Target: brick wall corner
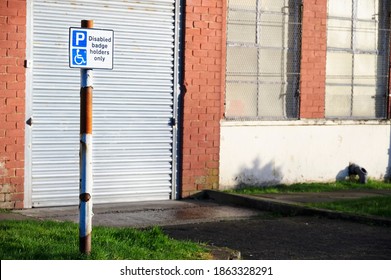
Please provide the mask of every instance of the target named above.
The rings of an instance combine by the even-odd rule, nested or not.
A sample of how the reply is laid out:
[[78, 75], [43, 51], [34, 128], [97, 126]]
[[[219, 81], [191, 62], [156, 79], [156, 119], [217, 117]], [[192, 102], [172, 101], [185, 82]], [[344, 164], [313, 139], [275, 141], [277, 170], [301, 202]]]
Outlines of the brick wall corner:
[[219, 163], [220, 129], [222, 94], [223, 87], [222, 82], [223, 71], [222, 56], [224, 46], [222, 41], [223, 35], [223, 0], [186, 0], [185, 45], [184, 63], [185, 67], [184, 85], [186, 89], [184, 97], [183, 124], [182, 177], [182, 197], [186, 197], [204, 189], [217, 189], [219, 185]]
[[25, 73], [24, 64], [26, 49], [26, 0], [9, 0], [0, 2], [0, 208], [6, 208], [10, 209], [23, 208], [24, 192], [24, 147], [25, 135], [24, 131], [25, 123]]

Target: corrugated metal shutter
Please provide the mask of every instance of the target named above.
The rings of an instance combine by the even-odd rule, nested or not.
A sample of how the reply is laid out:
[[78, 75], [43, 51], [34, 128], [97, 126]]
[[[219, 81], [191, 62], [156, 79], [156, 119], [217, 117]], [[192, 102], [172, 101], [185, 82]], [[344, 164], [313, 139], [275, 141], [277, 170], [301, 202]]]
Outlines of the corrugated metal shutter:
[[174, 133], [171, 123], [175, 111], [176, 101], [174, 97], [175, 53], [175, 0], [113, 1], [98, 1], [88, 0], [66, 1], [35, 0], [31, 2], [31, 52], [32, 56], [31, 97], [31, 110], [33, 122], [31, 129], [31, 153], [30, 164], [32, 200], [32, 206], [72, 205], [78, 203], [79, 181], [79, 70], [68, 68], [68, 27], [80, 27], [80, 19], [94, 19], [96, 28], [113, 29], [115, 33], [114, 70], [94, 70], [93, 171], [94, 176], [93, 199], [97, 203], [169, 199], [172, 191]]

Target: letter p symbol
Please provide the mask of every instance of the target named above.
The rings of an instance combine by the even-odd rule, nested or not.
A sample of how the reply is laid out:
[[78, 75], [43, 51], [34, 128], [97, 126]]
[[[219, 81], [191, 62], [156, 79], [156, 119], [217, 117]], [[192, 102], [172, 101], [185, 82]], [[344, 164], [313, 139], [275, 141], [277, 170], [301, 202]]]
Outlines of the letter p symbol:
[[74, 30], [72, 36], [72, 46], [75, 47], [87, 47], [87, 33], [86, 31]]

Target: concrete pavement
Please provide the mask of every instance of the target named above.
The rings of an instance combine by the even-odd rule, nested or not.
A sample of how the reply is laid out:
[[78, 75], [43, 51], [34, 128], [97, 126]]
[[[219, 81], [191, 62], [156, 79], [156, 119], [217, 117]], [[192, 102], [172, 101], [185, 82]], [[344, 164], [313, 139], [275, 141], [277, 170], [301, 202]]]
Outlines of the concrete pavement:
[[[262, 215], [262, 211], [269, 211], [289, 215], [315, 215], [363, 222], [367, 222], [391, 226], [391, 219], [354, 215], [327, 210], [310, 208], [302, 205], [302, 203], [332, 201], [376, 196], [391, 195], [391, 190], [362, 190], [313, 193], [273, 194], [251, 195], [239, 195], [207, 190], [192, 199], [187, 199], [179, 201], [160, 201], [94, 205], [94, 214], [93, 221], [94, 225], [143, 228], [153, 226], [163, 226], [198, 223], [213, 222], [224, 220], [234, 220], [250, 218]], [[78, 222], [78, 206], [68, 207], [37, 208], [21, 210], [15, 210], [10, 214], [0, 214], [0, 219], [15, 219], [32, 218], [36, 219]]]
[[[232, 220], [243, 219], [259, 215], [259, 211], [255, 209], [250, 209], [219, 204], [209, 200], [188, 199], [190, 200], [173, 201], [135, 202], [130, 203], [110, 204], [102, 204], [94, 205], [93, 210], [94, 214], [93, 219], [93, 225], [98, 226], [128, 227], [143, 228], [154, 226], [162, 226], [197, 223], [214, 222], [224, 220]], [[44, 220], [69, 221], [78, 223], [78, 206], [69, 206], [67, 207], [37, 208], [11, 211], [13, 216], [19, 219], [23, 217]]]

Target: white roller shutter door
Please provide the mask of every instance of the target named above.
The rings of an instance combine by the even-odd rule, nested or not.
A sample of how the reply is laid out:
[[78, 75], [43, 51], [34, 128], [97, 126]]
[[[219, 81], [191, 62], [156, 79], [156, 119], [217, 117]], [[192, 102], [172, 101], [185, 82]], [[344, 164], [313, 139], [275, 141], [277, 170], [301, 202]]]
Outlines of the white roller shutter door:
[[78, 203], [79, 181], [79, 70], [68, 68], [68, 27], [80, 27], [80, 19], [94, 19], [95, 28], [113, 29], [115, 33], [114, 70], [94, 70], [93, 117], [93, 172], [94, 178], [93, 195], [94, 203], [118, 202], [169, 199], [172, 194], [175, 146], [175, 134], [171, 121], [175, 116], [176, 99], [174, 94], [176, 69], [175, 40], [176, 5], [175, 0], [113, 1], [82, 0], [72, 1], [33, 0], [29, 2], [31, 39], [29, 43], [31, 64], [30, 88], [26, 90], [30, 97], [30, 114], [32, 123], [27, 141], [30, 150], [27, 166], [31, 191], [31, 203], [33, 207], [46, 206], [74, 205]]

